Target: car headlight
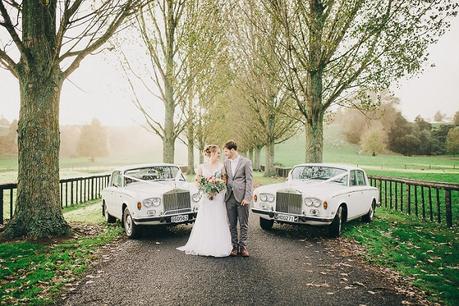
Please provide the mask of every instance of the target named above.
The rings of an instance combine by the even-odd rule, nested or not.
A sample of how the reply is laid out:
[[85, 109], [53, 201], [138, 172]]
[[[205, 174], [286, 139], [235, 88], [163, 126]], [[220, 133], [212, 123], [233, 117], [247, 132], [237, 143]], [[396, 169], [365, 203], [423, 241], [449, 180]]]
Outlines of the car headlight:
[[142, 201], [143, 205], [147, 208], [153, 207], [158, 207], [161, 203], [161, 198], [157, 197], [152, 198], [146, 199]]
[[199, 202], [201, 198], [202, 197], [201, 192], [198, 192], [192, 195], [192, 200], [195, 202]]
[[273, 194], [267, 193], [261, 193], [260, 196], [260, 200], [263, 202], [274, 202], [275, 196]]
[[305, 198], [304, 200], [304, 204], [307, 206], [311, 207], [311, 206], [315, 207], [319, 207], [321, 204], [321, 200], [320, 200], [316, 198]]

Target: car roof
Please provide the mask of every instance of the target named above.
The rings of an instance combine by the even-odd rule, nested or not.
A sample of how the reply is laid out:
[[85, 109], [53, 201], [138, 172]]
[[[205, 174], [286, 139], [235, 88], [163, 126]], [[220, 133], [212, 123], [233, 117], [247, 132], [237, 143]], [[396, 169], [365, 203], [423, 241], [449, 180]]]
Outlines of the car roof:
[[322, 166], [329, 167], [340, 168], [346, 170], [359, 170], [364, 171], [364, 170], [358, 167], [352, 165], [335, 163], [305, 163], [303, 164], [299, 164], [294, 166], [293, 169], [294, 167], [305, 166]]
[[147, 163], [145, 164], [139, 164], [127, 165], [115, 168], [111, 171], [119, 171], [123, 172], [127, 170], [142, 168], [154, 167], [163, 166], [171, 166], [180, 168], [178, 165], [166, 163]]

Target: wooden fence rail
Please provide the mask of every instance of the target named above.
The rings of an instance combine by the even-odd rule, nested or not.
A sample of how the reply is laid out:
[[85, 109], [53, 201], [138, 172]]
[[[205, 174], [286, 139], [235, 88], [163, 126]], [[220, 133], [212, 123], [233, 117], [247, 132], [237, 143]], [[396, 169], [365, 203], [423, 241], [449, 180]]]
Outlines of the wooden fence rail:
[[[61, 207], [66, 207], [86, 202], [100, 198], [100, 193], [102, 189], [108, 186], [110, 175], [97, 175], [97, 176], [69, 178], [60, 180], [60, 199]], [[0, 185], [0, 224], [4, 224], [5, 218], [11, 219], [14, 213], [16, 196], [17, 184], [15, 183], [6, 184]]]
[[[416, 216], [425, 221], [444, 223], [449, 227], [455, 225], [459, 225], [459, 184], [453, 184], [413, 180], [389, 177], [375, 176], [368, 176], [371, 185], [379, 189], [380, 201], [381, 205], [386, 208]], [[287, 168], [275, 167], [276, 175], [282, 177], [287, 177], [291, 169]], [[261, 166], [261, 170], [264, 171], [264, 166]]]

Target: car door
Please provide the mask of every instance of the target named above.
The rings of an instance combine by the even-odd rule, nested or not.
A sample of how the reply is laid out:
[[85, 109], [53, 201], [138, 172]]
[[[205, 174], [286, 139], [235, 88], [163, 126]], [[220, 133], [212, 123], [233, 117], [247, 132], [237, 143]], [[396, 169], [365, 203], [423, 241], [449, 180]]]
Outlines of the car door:
[[119, 192], [120, 176], [121, 178], [120, 171], [114, 171], [111, 178], [110, 183], [110, 187], [108, 188], [106, 200], [107, 211], [113, 216], [119, 218], [119, 214], [117, 212], [119, 204], [118, 205]]
[[363, 207], [362, 209], [363, 202], [362, 198], [364, 193], [361, 183], [359, 175], [357, 170], [351, 170], [349, 180], [349, 192], [348, 199], [349, 197], [348, 212], [348, 218], [349, 220], [357, 218], [358, 216], [362, 215]]
[[372, 202], [372, 192], [370, 188], [369, 187], [367, 179], [365, 173], [361, 170], [357, 170], [356, 172], [358, 184], [361, 188], [362, 191], [360, 200], [361, 206], [360, 214], [362, 215], [367, 214], [369, 210]]

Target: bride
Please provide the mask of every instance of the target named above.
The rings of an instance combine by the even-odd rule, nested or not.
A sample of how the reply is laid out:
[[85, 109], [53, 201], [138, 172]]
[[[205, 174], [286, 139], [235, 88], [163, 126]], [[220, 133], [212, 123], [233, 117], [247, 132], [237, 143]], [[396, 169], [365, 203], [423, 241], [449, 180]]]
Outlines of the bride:
[[[189, 238], [187, 244], [177, 249], [183, 251], [187, 254], [195, 255], [221, 257], [229, 256], [232, 250], [231, 236], [229, 228], [226, 206], [224, 201], [225, 189], [209, 199], [206, 194], [203, 194], [200, 201], [199, 210], [197, 217]], [[201, 177], [223, 177], [226, 173], [223, 165], [220, 161], [220, 148], [216, 145], [210, 145], [204, 150], [204, 154], [207, 158], [207, 162], [198, 166], [196, 179], [198, 183]]]

